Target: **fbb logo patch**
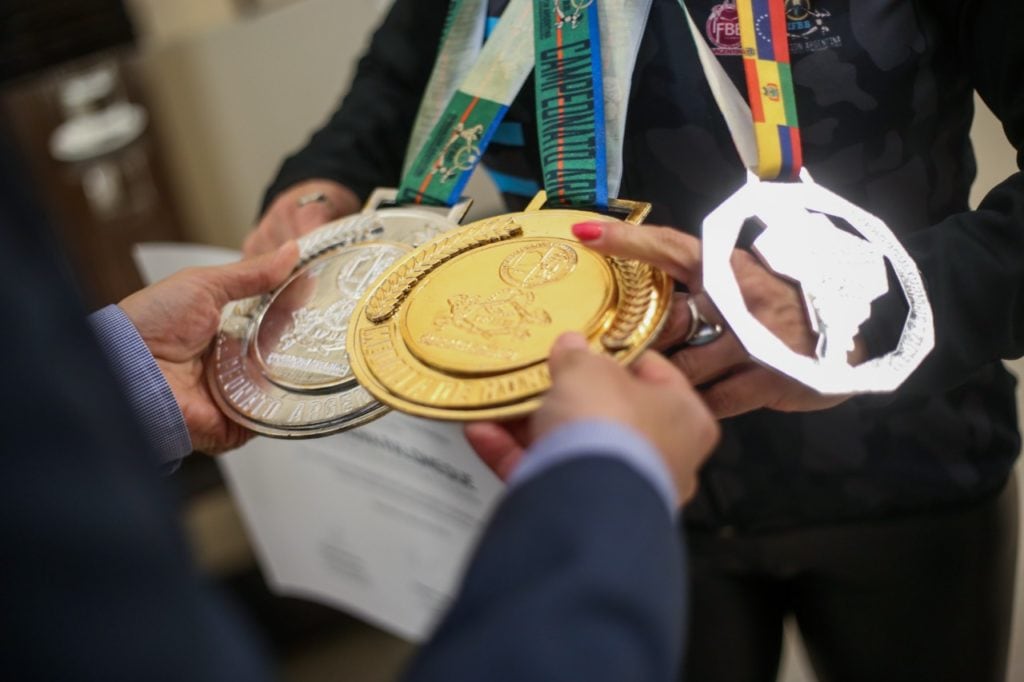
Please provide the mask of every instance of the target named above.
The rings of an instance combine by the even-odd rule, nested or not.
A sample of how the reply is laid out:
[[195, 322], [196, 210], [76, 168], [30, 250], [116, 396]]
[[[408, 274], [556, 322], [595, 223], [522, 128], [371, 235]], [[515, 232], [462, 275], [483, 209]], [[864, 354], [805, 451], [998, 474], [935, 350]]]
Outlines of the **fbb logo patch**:
[[712, 46], [712, 51], [717, 55], [741, 55], [741, 43], [738, 16], [734, 0], [725, 0], [720, 4], [714, 6], [706, 23], [706, 34]]

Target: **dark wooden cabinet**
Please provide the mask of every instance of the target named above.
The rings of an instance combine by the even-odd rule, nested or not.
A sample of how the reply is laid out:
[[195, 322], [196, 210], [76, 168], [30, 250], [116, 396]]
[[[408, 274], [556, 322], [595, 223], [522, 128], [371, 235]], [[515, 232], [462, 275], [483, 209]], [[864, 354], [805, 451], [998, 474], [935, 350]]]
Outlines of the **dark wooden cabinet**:
[[55, 65], [67, 63], [118, 46], [131, 45], [135, 39], [135, 30], [122, 0], [3, 0], [0, 4], [0, 84], [41, 72]]
[[136, 137], [103, 153], [75, 160], [57, 160], [51, 151], [51, 139], [59, 126], [69, 119], [66, 91], [69, 81], [100, 69], [114, 69], [117, 80], [116, 89], [95, 107], [107, 107], [113, 102], [132, 104], [138, 112], [146, 110], [146, 96], [135, 74], [131, 48], [122, 48], [66, 63], [8, 85], [0, 93], [0, 106], [31, 173], [42, 204], [47, 208], [83, 285], [86, 298], [94, 307], [117, 301], [140, 287], [142, 283], [132, 261], [131, 248], [137, 242], [181, 240], [182, 233], [155, 135], [147, 123]]

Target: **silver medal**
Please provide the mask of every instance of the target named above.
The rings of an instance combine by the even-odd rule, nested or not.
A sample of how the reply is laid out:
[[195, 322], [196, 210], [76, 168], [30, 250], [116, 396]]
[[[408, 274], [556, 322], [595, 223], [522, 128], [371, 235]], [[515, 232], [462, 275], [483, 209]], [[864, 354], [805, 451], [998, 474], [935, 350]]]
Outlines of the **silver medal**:
[[[703, 223], [703, 287], [752, 358], [793, 378], [825, 395], [894, 391], [922, 361], [935, 344], [932, 312], [920, 273], [906, 250], [881, 220], [813, 182], [805, 169], [799, 183], [765, 182], [750, 173], [746, 184], [710, 214]], [[729, 260], [746, 220], [757, 218], [765, 229], [752, 244], [755, 252], [769, 269], [801, 286], [812, 329], [819, 335], [814, 358], [796, 353], [749, 313]], [[885, 263], [892, 266], [910, 309], [898, 345], [893, 351], [854, 367], [847, 357], [861, 325], [869, 319], [871, 302], [889, 291]], [[840, 228], [833, 219], [843, 221], [858, 234]]]
[[349, 318], [362, 294], [393, 261], [413, 248], [456, 226], [468, 207], [468, 201], [440, 213], [425, 207], [378, 208], [382, 202], [394, 199], [392, 190], [377, 190], [363, 212], [327, 224], [299, 239], [300, 260], [291, 276], [271, 294], [235, 302], [225, 307], [207, 375], [213, 396], [228, 417], [258, 433], [272, 437], [299, 438], [325, 435], [364, 424], [388, 412], [353, 377], [345, 347]]

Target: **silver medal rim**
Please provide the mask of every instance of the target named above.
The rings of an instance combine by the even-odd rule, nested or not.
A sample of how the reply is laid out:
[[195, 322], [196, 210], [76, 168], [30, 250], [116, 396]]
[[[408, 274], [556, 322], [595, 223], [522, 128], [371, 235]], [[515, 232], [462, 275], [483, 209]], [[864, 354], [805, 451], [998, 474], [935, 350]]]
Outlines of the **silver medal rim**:
[[[747, 183], [707, 216], [703, 223], [703, 287], [741, 344], [755, 360], [787, 375], [822, 394], [835, 395], [894, 391], [916, 369], [934, 346], [934, 319], [922, 277], [910, 255], [883, 221], [814, 182], [804, 169], [799, 183], [763, 182], [750, 174]], [[843, 363], [823, 363], [818, 358], [801, 355], [792, 350], [754, 317], [746, 306], [730, 260], [744, 222], [757, 215], [756, 206], [781, 205], [800, 207], [843, 219], [868, 241], [878, 247], [895, 272], [908, 306], [908, 313], [898, 344], [893, 351], [855, 366]]]

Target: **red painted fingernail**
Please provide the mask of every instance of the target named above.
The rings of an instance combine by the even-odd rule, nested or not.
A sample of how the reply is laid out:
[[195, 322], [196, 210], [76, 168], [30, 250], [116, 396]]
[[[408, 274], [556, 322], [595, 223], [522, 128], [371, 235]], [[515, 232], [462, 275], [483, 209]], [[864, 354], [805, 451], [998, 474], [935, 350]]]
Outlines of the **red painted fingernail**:
[[587, 221], [574, 224], [572, 227], [572, 232], [576, 237], [582, 241], [589, 241], [597, 239], [602, 235], [603, 229], [602, 223], [595, 221]]

